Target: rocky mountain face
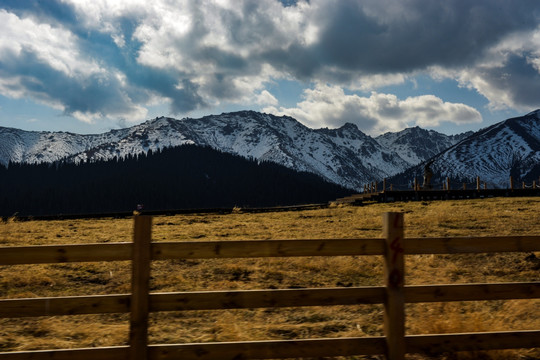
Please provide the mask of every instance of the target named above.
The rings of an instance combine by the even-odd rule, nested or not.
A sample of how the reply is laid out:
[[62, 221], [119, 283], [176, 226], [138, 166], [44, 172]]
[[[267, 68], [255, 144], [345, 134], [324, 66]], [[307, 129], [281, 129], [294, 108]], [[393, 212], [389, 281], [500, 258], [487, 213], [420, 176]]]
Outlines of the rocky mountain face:
[[[521, 117], [511, 118], [481, 130], [471, 135], [430, 159], [432, 163], [430, 166], [434, 174], [432, 183], [442, 183], [447, 177], [456, 181], [468, 183], [474, 183], [477, 176], [490, 187], [501, 188], [509, 187], [511, 175], [516, 181], [526, 181], [531, 182], [540, 176], [540, 109]], [[422, 176], [424, 164], [420, 164], [397, 176], [402, 180], [409, 179]]]
[[412, 165], [418, 164], [439, 154], [473, 134], [472, 131], [456, 135], [449, 136], [432, 130], [423, 129], [418, 127], [408, 128], [402, 131], [393, 133], [386, 133], [377, 137], [376, 140], [382, 145], [397, 152], [402, 158]]
[[[525, 174], [529, 165], [538, 164], [538, 111], [521, 118], [510, 119], [474, 134], [470, 133], [449, 136], [415, 127], [396, 133], [389, 133], [373, 138], [363, 133], [352, 123], [337, 129], [310, 129], [290, 117], [282, 117], [250, 111], [208, 116], [197, 119], [187, 118], [180, 120], [162, 117], [128, 128], [95, 135], [80, 135], [62, 132], [32, 132], [0, 127], [0, 164], [7, 166], [10, 161], [32, 163], [63, 161], [78, 163], [122, 158], [128, 155], [188, 144], [205, 146], [257, 160], [274, 162], [299, 171], [312, 172], [332, 182], [352, 189], [361, 190], [364, 184], [400, 173], [433, 157], [439, 159], [434, 164], [434, 171], [465, 177], [480, 170], [496, 184], [506, 176], [509, 161], [514, 172]], [[509, 153], [513, 159], [508, 160]]]

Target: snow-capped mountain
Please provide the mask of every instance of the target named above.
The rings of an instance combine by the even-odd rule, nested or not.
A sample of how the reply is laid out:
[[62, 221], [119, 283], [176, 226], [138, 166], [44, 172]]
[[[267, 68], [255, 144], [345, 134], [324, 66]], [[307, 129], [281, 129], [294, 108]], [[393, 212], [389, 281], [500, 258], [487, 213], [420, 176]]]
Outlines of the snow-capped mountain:
[[456, 135], [449, 136], [432, 130], [428, 130], [417, 127], [408, 128], [402, 131], [393, 133], [392, 132], [386, 133], [375, 138], [380, 144], [395, 151], [412, 166], [433, 157], [449, 148], [474, 133], [471, 131]]
[[0, 164], [7, 165], [9, 161], [33, 163], [63, 161], [81, 162], [102, 160], [187, 144], [206, 146], [262, 161], [272, 161], [297, 170], [315, 173], [330, 181], [349, 188], [362, 189], [364, 184], [397, 174], [455, 145], [470, 134], [450, 136], [417, 128], [407, 129], [397, 133], [389, 133], [373, 138], [363, 133], [353, 124], [347, 124], [337, 129], [313, 129], [306, 127], [291, 117], [282, 117], [250, 111], [207, 116], [197, 119], [187, 118], [180, 120], [163, 117], [153, 119], [132, 127], [95, 135], [82, 135], [60, 132], [31, 132], [9, 128], [0, 128]]
[[0, 127], [0, 164], [5, 166], [10, 162], [30, 163], [53, 162], [78, 153], [83, 152], [107, 143], [111, 144], [118, 142], [125, 137], [128, 132], [127, 129], [113, 131], [97, 135], [84, 135], [62, 132], [41, 132], [27, 131], [11, 128]]
[[205, 146], [259, 160], [275, 162], [296, 170], [315, 173], [332, 182], [351, 188], [360, 188], [372, 179], [385, 177], [411, 166], [395, 153], [383, 147], [370, 137], [361, 132], [355, 125], [348, 124], [337, 130], [322, 129], [316, 130], [306, 127], [291, 117], [281, 117], [249, 111], [208, 116], [198, 119], [187, 118], [180, 120], [161, 117], [130, 128], [121, 140], [114, 142], [106, 142], [90, 149], [70, 156], [70, 160], [76, 162], [111, 158], [137, 152], [182, 145], [187, 143]]
[[[540, 109], [521, 117], [511, 118], [481, 130], [477, 132], [432, 158], [433, 162], [430, 166], [434, 174], [433, 182], [441, 183], [447, 176], [451, 179], [468, 182], [474, 182], [477, 176], [490, 187], [505, 188], [509, 186], [509, 176], [526, 181], [538, 180], [540, 173]], [[403, 179], [423, 174], [423, 164], [410, 169], [399, 177]]]

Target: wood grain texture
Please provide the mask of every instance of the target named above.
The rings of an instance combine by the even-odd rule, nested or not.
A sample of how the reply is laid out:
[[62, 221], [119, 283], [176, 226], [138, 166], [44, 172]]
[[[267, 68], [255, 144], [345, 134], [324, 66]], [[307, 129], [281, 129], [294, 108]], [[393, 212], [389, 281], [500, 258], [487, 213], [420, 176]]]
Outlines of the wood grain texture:
[[148, 351], [148, 328], [149, 306], [149, 286], [150, 274], [151, 252], [151, 238], [152, 218], [149, 216], [136, 215], [134, 218], [134, 238], [132, 264], [132, 287], [130, 315], [130, 330], [129, 337], [130, 353], [129, 360], [146, 360]]
[[405, 314], [404, 283], [405, 275], [403, 241], [403, 213], [385, 213], [383, 220], [383, 232], [385, 240], [384, 271], [384, 275], [386, 291], [386, 298], [384, 304], [384, 329], [387, 345], [387, 351], [386, 355], [388, 360], [403, 360], [405, 356]]
[[174, 359], [193, 360], [218, 360], [296, 358], [316, 358], [336, 356], [367, 355], [374, 355], [383, 354], [385, 350], [385, 342], [383, 337], [368, 337], [362, 338], [317, 339], [301, 340], [266, 341], [215, 343], [167, 345], [151, 345], [149, 353], [152, 360], [170, 360]]
[[132, 243], [107, 243], [105, 244], [58, 245], [42, 246], [8, 247], [0, 247], [0, 265], [33, 264], [56, 263], [79, 262], [118, 261], [131, 260]]

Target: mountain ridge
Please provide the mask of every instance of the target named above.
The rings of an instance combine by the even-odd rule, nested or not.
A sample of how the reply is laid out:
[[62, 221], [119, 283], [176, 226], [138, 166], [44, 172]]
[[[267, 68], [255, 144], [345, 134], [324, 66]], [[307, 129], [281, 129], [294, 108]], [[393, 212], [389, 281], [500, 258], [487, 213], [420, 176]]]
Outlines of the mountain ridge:
[[142, 205], [145, 210], [155, 211], [210, 208], [243, 208], [285, 206], [304, 204], [323, 203], [348, 194], [349, 190], [326, 181], [313, 173], [302, 173], [275, 163], [250, 160], [240, 156], [197, 145], [187, 145], [138, 155], [133, 155], [111, 161], [97, 161], [77, 165], [73, 163], [41, 164], [13, 164], [8, 168], [0, 167], [0, 216], [10, 216], [14, 214], [29, 216], [68, 214], [88, 214], [129, 212]]
[[[452, 146], [429, 160], [431, 163], [430, 167], [434, 174], [432, 183], [443, 183], [446, 178], [461, 182], [472, 182], [477, 176], [491, 188], [508, 188], [511, 175], [517, 181], [533, 181], [538, 180], [540, 173], [540, 110], [536, 110], [523, 116], [511, 118], [482, 129]], [[396, 176], [391, 179], [398, 182], [422, 176], [425, 163], [421, 163]]]
[[[509, 119], [475, 133], [471, 132], [455, 135], [447, 135], [417, 127], [408, 128], [399, 132], [384, 134], [374, 137], [365, 134], [350, 122], [336, 129], [310, 129], [290, 116], [277, 116], [251, 111], [240, 111], [215, 115], [209, 115], [198, 119], [186, 118], [179, 120], [167, 117], [158, 117], [128, 128], [112, 130], [101, 134], [81, 135], [63, 132], [31, 132], [10, 128], [0, 128], [0, 164], [7, 166], [9, 162], [21, 163], [50, 163], [58, 161], [80, 163], [121, 158], [130, 155], [185, 145], [205, 146], [260, 161], [271, 161], [296, 170], [314, 173], [329, 181], [358, 191], [367, 183], [400, 174], [430, 159], [439, 157], [459, 144], [464, 143], [459, 149], [460, 153], [468, 151], [466, 145], [469, 138], [477, 139], [498, 126], [502, 126], [514, 137], [513, 146], [530, 148], [530, 152], [538, 152], [538, 143], [535, 124], [513, 126]], [[495, 130], [490, 147], [482, 150], [484, 154], [492, 156], [497, 148], [493, 141], [504, 141], [505, 137]], [[461, 177], [470, 176], [466, 173], [470, 170], [480, 170], [470, 164], [468, 170], [459, 164], [465, 160], [455, 155], [452, 159], [461, 170]], [[538, 119], [540, 111], [536, 110], [518, 119], [530, 119], [521, 121], [527, 124], [534, 119]], [[535, 164], [536, 156], [519, 162]], [[440, 166], [438, 170], [447, 172], [452, 169], [447, 170]], [[502, 164], [500, 169], [506, 169], [508, 164]], [[494, 179], [493, 183], [500, 184], [500, 179]], [[491, 171], [489, 176], [498, 177]], [[489, 142], [489, 136], [483, 140]]]

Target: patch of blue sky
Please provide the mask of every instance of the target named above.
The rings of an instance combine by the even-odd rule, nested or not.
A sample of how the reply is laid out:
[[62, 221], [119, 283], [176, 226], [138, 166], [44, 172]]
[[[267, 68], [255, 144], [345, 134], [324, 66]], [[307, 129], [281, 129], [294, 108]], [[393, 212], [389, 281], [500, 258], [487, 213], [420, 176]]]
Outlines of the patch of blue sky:
[[5, 127], [10, 127], [30, 131], [62, 131], [83, 134], [96, 133], [96, 129], [95, 124], [91, 124], [79, 121], [70, 116], [64, 115], [62, 111], [36, 102], [29, 99], [14, 99], [5, 97], [0, 94], [0, 126]]
[[283, 79], [279, 79], [274, 81], [267, 84], [266, 89], [269, 92], [278, 100], [278, 108], [280, 107], [289, 108], [296, 107], [297, 104], [302, 101], [302, 97], [303, 93], [306, 88], [311, 88], [313, 84], [305, 83], [295, 80]]

